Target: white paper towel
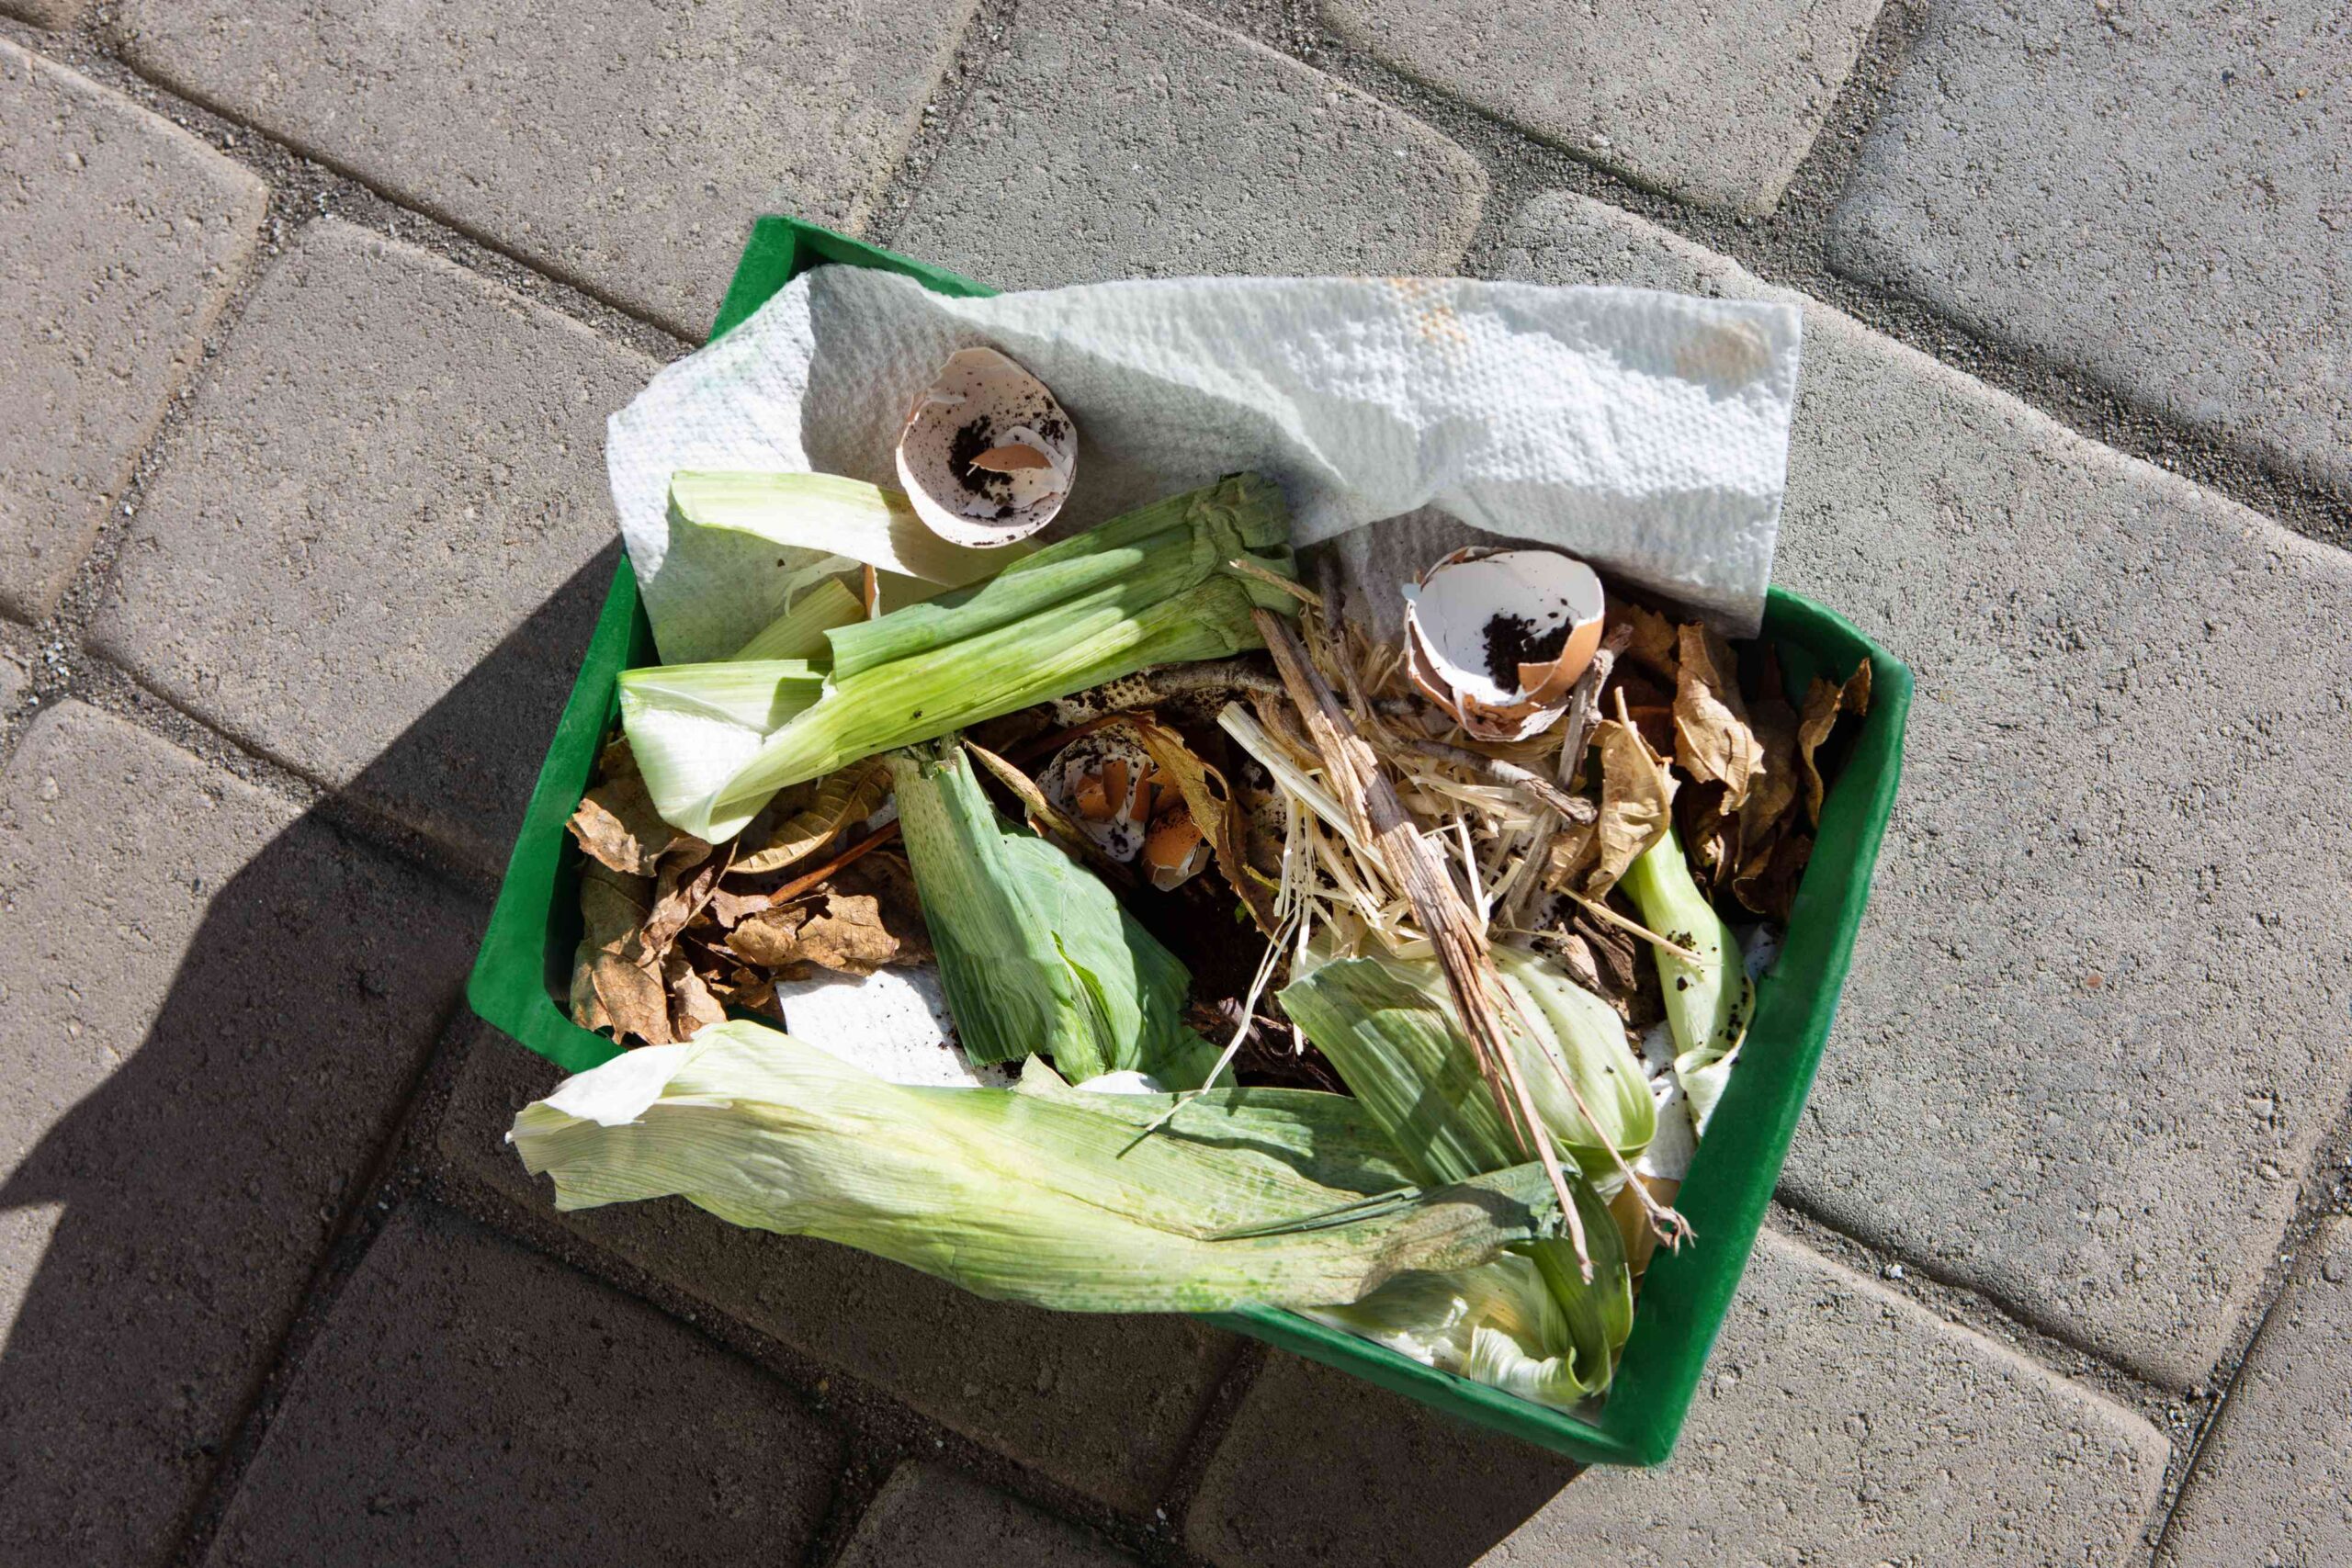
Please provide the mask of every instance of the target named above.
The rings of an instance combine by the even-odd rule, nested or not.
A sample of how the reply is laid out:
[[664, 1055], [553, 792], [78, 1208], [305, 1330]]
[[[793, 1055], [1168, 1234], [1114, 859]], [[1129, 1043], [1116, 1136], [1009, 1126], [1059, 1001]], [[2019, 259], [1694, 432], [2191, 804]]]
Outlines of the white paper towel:
[[609, 425], [608, 468], [622, 529], [662, 657], [672, 663], [726, 657], [782, 610], [775, 547], [709, 530], [671, 527], [668, 479], [678, 468], [831, 472], [890, 485], [893, 444], [908, 406], [952, 351], [978, 343], [999, 347], [1043, 379], [1073, 417], [1082, 437], [1075, 487], [1057, 535], [1250, 468], [1283, 486], [1300, 547], [1427, 506], [1497, 535], [1554, 545], [1702, 612], [1733, 636], [1755, 631], [1770, 577], [1798, 373], [1800, 317], [1792, 307], [1615, 288], [1566, 288], [1459, 279], [1231, 278], [1130, 281], [956, 300], [881, 271], [825, 265], [797, 278], [730, 334], [663, 370]]

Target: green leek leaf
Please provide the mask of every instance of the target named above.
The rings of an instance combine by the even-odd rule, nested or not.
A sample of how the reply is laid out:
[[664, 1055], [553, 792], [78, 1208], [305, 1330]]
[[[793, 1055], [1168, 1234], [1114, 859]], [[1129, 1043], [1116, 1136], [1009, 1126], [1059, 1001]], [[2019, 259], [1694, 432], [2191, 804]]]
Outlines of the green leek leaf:
[[1691, 877], [1676, 833], [1670, 829], [1632, 864], [1622, 882], [1649, 928], [1700, 956], [1696, 964], [1659, 948], [1653, 948], [1668, 1020], [1676, 1043], [1675, 1073], [1689, 1100], [1693, 1124], [1702, 1136], [1729, 1079], [1753, 1007], [1753, 988], [1735, 936]]

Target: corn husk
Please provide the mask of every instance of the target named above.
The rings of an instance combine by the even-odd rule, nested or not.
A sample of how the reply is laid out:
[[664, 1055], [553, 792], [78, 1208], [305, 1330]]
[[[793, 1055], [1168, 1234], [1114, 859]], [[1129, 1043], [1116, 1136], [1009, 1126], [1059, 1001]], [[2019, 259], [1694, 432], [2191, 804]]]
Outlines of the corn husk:
[[952, 741], [894, 752], [889, 759], [901, 833], [962, 1048], [976, 1064], [1014, 1061], [1034, 1054], [1051, 1055], [1062, 1074], [1075, 1083], [1114, 1072], [1139, 1070], [1169, 1089], [1197, 1087], [1217, 1054], [1181, 1022], [1190, 982], [1186, 968], [1126, 913], [1109, 888], [1052, 845], [1004, 821], [982, 795], [963, 750]]
[[1306, 1314], [1423, 1362], [1555, 1408], [1572, 1409], [1596, 1392], [1579, 1376], [1568, 1321], [1533, 1261], [1509, 1254], [1469, 1270], [1403, 1274], [1355, 1303], [1310, 1309]]
[[[1254, 573], [1290, 574], [1287, 513], [1276, 487], [1254, 475], [1236, 475], [1204, 489], [1155, 503], [1026, 557], [970, 592], [828, 631], [831, 665], [821, 700], [771, 734], [699, 732], [714, 760], [676, 774], [709, 786], [695, 794], [649, 784], [663, 818], [711, 842], [732, 837], [780, 787], [824, 774], [859, 757], [944, 735], [975, 722], [1120, 678], [1149, 665], [1219, 658], [1262, 644], [1250, 614], [1259, 604], [1289, 609], [1294, 601]], [[660, 716], [642, 705], [623, 714], [632, 738]]]
[[792, 659], [813, 660], [825, 658], [829, 653], [825, 634], [833, 628], [865, 617], [865, 606], [840, 578], [828, 576], [799, 594], [777, 618], [730, 656], [730, 661]]
[[[1515, 1145], [1434, 976], [1386, 958], [1359, 958], [1321, 964], [1280, 993], [1283, 1008], [1390, 1136], [1408, 1167], [1422, 1183], [1457, 1180], [1473, 1171], [1503, 1168], [1517, 1158]], [[1632, 1325], [1632, 1283], [1620, 1232], [1589, 1179], [1572, 1173], [1566, 1181], [1581, 1216], [1592, 1278], [1586, 1280], [1573, 1244], [1548, 1240], [1520, 1247], [1559, 1309], [1555, 1337], [1523, 1348], [1532, 1359], [1559, 1361], [1544, 1375], [1555, 1399], [1573, 1399], [1606, 1389]], [[1577, 1111], [1573, 1122], [1555, 1119], [1563, 1096], [1546, 1099], [1545, 1089], [1558, 1089], [1569, 1051], [1524, 1029], [1515, 1032], [1524, 1077], [1555, 1139], [1579, 1154], [1604, 1136]], [[1605, 1135], [1646, 1141], [1655, 1128], [1655, 1105], [1620, 1031], [1616, 1047], [1627, 1056], [1630, 1096], [1616, 1093], [1626, 1123]], [[1419, 1299], [1398, 1308], [1408, 1321]]]
[[650, 799], [663, 819], [696, 837], [711, 840], [665, 807], [664, 802], [709, 798], [752, 761], [768, 738], [818, 702], [826, 684], [822, 666], [805, 660], [786, 659], [647, 667], [624, 671], [617, 683], [623, 727]]
[[551, 1175], [561, 1211], [676, 1194], [732, 1224], [850, 1244], [990, 1296], [1073, 1312], [1213, 1312], [1252, 1302], [1294, 1305], [1354, 1302], [1400, 1273], [1468, 1268], [1554, 1229], [1557, 1212], [1542, 1168], [1525, 1165], [1434, 1189], [1416, 1187], [1363, 1108], [1342, 1096], [1282, 1089], [1218, 1090], [1189, 1099], [1080, 1092], [1035, 1062], [1015, 1089], [915, 1088], [891, 1084], [776, 1031], [740, 1021], [706, 1028], [686, 1044], [641, 1048], [571, 1079], [517, 1114], [510, 1137], [528, 1171]]

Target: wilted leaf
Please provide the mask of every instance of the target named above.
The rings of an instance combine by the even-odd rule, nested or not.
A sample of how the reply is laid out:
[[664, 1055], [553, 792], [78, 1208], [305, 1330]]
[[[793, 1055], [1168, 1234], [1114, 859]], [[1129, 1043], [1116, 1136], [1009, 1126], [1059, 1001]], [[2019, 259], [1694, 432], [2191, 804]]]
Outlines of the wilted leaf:
[[799, 960], [844, 974], [865, 975], [889, 963], [898, 955], [899, 944], [883, 921], [877, 899], [871, 896], [830, 894], [826, 898], [826, 911], [807, 921], [798, 931]]
[[671, 944], [709, 901], [727, 868], [727, 854], [724, 851], [709, 853], [696, 864], [676, 860], [665, 862], [656, 882], [654, 901], [639, 935], [643, 949], [657, 962], [666, 956]]
[[1675, 626], [1667, 616], [1640, 605], [1624, 602], [1612, 602], [1608, 608], [1608, 626], [1611, 631], [1623, 625], [1633, 633], [1625, 650], [1627, 656], [1672, 682], [1677, 679], [1679, 669], [1679, 637]]
[[1721, 783], [1726, 788], [1725, 810], [1742, 807], [1763, 763], [1763, 750], [1753, 730], [1737, 684], [1736, 662], [1728, 644], [1705, 626], [1693, 623], [1680, 627], [1679, 674], [1673, 709], [1676, 761], [1697, 781]]
[[1669, 825], [1674, 785], [1662, 760], [1631, 724], [1621, 720], [1603, 720], [1595, 726], [1595, 739], [1601, 755], [1602, 798], [1594, 830], [1597, 848], [1596, 863], [1585, 884], [1586, 895], [1599, 900], [1613, 888], [1631, 863], [1664, 835]]
[[1772, 843], [1756, 851], [1732, 881], [1733, 893], [1744, 906], [1758, 914], [1785, 921], [1815, 844], [1814, 836], [1792, 829], [1782, 832]]
[[690, 1038], [695, 1031], [709, 1024], [725, 1021], [725, 1010], [686, 959], [673, 954], [665, 964], [665, 975], [670, 993], [673, 1033], [680, 1039]]
[[1222, 773], [1201, 759], [1177, 732], [1147, 716], [1129, 723], [1157, 766], [1178, 787], [1194, 824], [1207, 840], [1219, 870], [1263, 933], [1272, 938], [1279, 925], [1272, 900], [1273, 885], [1250, 865], [1248, 854], [1249, 822]]
[[1779, 691], [1775, 665], [1749, 712], [1751, 728], [1760, 748], [1760, 762], [1740, 810], [1743, 853], [1749, 853], [1774, 839], [1796, 804], [1799, 789], [1797, 756], [1798, 716]]
[[1594, 822], [1565, 822], [1557, 828], [1549, 848], [1543, 886], [1547, 892], [1558, 892], [1579, 875], [1592, 863], [1598, 847], [1597, 818]]
[[744, 919], [769, 908], [774, 897], [764, 890], [740, 894], [722, 886], [713, 890], [708, 907], [712, 918], [723, 929], [730, 929]]
[[592, 859], [582, 864], [580, 897], [583, 932], [575, 953], [571, 1004], [572, 1017], [582, 1027], [595, 1030], [610, 1029], [614, 1023], [595, 989], [594, 972], [600, 954], [623, 943], [639, 929], [646, 914], [652, 886], [650, 878], [619, 874]]
[[1817, 750], [1832, 733], [1841, 714], [1866, 715], [1871, 696], [1871, 666], [1866, 659], [1842, 686], [1816, 676], [1810, 684], [1798, 729], [1796, 745], [1798, 762], [1804, 776], [1805, 799], [1810, 818], [1818, 825], [1826, 788], [1815, 760]]
[[729, 934], [728, 947], [748, 963], [767, 969], [781, 968], [797, 960], [797, 931], [809, 919], [812, 907], [806, 903], [770, 908], [738, 924]]
[[778, 822], [765, 847], [741, 855], [731, 869], [740, 874], [758, 874], [785, 869], [821, 848], [842, 830], [871, 817], [888, 796], [889, 786], [888, 766], [877, 758], [854, 763], [820, 780], [809, 803]]
[[613, 1027], [616, 1038], [625, 1043], [632, 1036], [649, 1044], [672, 1043], [674, 1036], [670, 1026], [668, 998], [658, 959], [648, 959], [642, 942], [634, 934], [619, 947], [607, 949], [598, 954], [594, 972], [594, 989]]
[[628, 874], [652, 875], [664, 854], [687, 837], [659, 818], [644, 784], [633, 769], [621, 776], [603, 779], [581, 802], [570, 822], [570, 829], [586, 855], [612, 870]]
[[884, 926], [899, 945], [892, 965], [900, 966], [929, 963], [934, 958], [928, 930], [910, 868], [904, 860], [895, 853], [880, 852], [865, 856], [837, 872], [826, 886], [829, 892], [871, 896], [877, 900]]

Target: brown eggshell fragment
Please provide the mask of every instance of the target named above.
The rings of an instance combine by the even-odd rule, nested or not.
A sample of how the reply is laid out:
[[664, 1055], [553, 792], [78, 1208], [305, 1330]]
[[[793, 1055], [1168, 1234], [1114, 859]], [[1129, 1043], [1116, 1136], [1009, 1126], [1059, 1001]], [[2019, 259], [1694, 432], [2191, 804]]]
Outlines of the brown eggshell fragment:
[[1077, 442], [1075, 427], [1047, 388], [1021, 366], [991, 347], [965, 348], [953, 355], [912, 406], [897, 446], [897, 474], [920, 520], [942, 537], [958, 545], [984, 547], [1011, 544], [1045, 527], [1059, 511], [1073, 480]]
[[1131, 731], [1115, 727], [1082, 736], [1065, 746], [1038, 777], [1038, 786], [1049, 804], [1068, 816], [1110, 859], [1132, 863], [1143, 851], [1150, 825], [1149, 755]]
[[1453, 552], [1428, 569], [1406, 592], [1405, 666], [1418, 687], [1478, 740], [1523, 740], [1546, 729], [1564, 714], [1570, 692], [1597, 652], [1603, 627], [1605, 599], [1599, 578], [1586, 563], [1555, 550], [1470, 547]]
[[1155, 888], [1169, 892], [1200, 873], [1208, 863], [1213, 852], [1187, 807], [1181, 802], [1153, 820], [1142, 852], [1141, 860]]

